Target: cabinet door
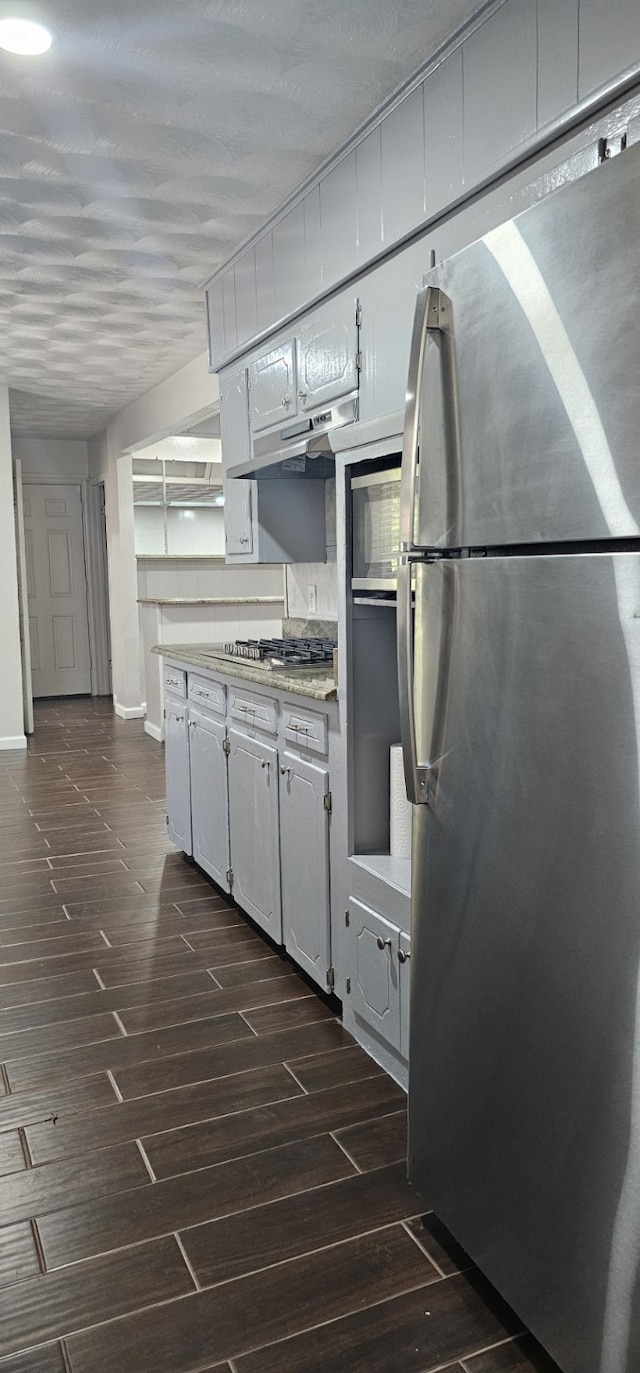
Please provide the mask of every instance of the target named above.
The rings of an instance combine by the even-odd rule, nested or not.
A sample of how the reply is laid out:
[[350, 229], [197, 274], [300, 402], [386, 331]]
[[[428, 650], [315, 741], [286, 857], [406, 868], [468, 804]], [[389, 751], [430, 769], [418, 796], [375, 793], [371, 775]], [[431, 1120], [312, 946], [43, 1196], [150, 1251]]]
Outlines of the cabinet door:
[[353, 944], [353, 1006], [358, 1015], [388, 1043], [396, 1049], [400, 1049], [400, 1013], [398, 945], [399, 933], [398, 927], [353, 897], [349, 904]]
[[230, 375], [223, 375], [221, 382], [221, 407], [220, 411], [222, 458], [225, 477], [223, 484], [225, 499], [224, 515], [226, 556], [230, 559], [239, 558], [246, 559], [253, 552], [254, 540], [254, 484], [246, 479], [228, 480], [226, 475], [232, 468], [250, 461], [249, 408], [247, 370], [243, 369]]
[[275, 747], [235, 730], [230, 730], [229, 781], [229, 810], [231, 865], [233, 873], [233, 894], [239, 905], [278, 943], [282, 943], [282, 921], [281, 917], [277, 754]]
[[329, 774], [325, 768], [299, 760], [292, 753], [283, 752], [280, 762], [280, 825], [281, 835], [283, 936], [285, 947], [298, 964], [325, 989], [330, 961], [329, 845], [329, 815], [325, 807], [325, 798], [329, 789]]
[[188, 855], [192, 853], [191, 832], [190, 784], [189, 748], [186, 703], [167, 700], [165, 704], [165, 749], [166, 797], [169, 837], [174, 844]]
[[399, 946], [398, 955], [400, 967], [399, 978], [400, 1012], [400, 1050], [403, 1056], [408, 1059], [409, 1053], [409, 1027], [410, 1005], [410, 959], [411, 941], [408, 935], [401, 932], [399, 936]]
[[331, 307], [317, 312], [302, 326], [296, 342], [297, 356], [297, 376], [299, 408], [302, 412], [330, 403], [357, 389], [359, 376], [357, 367], [358, 333], [356, 321], [357, 300], [350, 296], [332, 303]]
[[297, 413], [294, 344], [290, 341], [274, 349], [250, 365], [249, 372], [251, 430], [256, 432], [285, 421]]
[[226, 727], [223, 721], [216, 720], [190, 707], [189, 716], [192, 844], [193, 859], [226, 891], [230, 890], [227, 875], [229, 867], [229, 837], [227, 759], [223, 746], [226, 736]]

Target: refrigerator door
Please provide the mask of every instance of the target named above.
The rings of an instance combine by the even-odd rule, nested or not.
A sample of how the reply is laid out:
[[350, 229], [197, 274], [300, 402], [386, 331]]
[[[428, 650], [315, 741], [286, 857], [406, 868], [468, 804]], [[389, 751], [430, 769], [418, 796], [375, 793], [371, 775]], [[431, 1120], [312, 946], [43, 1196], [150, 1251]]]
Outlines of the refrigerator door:
[[[405, 542], [418, 548], [482, 547], [637, 536], [640, 532], [640, 467], [638, 461], [638, 378], [640, 367], [637, 284], [640, 279], [640, 144], [565, 187], [432, 271], [428, 279], [440, 302], [426, 309], [426, 290], [419, 295], [411, 357], [403, 460], [406, 492], [416, 487], [413, 527]], [[419, 482], [410, 481], [415, 460]]]
[[414, 811], [412, 921], [409, 1175], [461, 1243], [567, 1373], [637, 1373], [640, 1362], [640, 1017], [637, 998], [640, 951], [640, 554], [441, 560], [416, 567], [416, 725], [419, 746], [430, 759], [429, 802]]

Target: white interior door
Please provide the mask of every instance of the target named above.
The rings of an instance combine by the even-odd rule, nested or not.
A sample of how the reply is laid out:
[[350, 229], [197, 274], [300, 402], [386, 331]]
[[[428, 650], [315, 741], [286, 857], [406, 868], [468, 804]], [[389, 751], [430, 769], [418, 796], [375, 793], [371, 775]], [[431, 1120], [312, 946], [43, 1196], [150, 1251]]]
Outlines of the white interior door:
[[29, 484], [24, 495], [24, 525], [33, 697], [90, 693], [92, 685], [88, 626], [87, 593], [81, 487], [74, 485]]
[[14, 460], [14, 503], [18, 582], [23, 697], [24, 725], [26, 734], [32, 734], [34, 730], [33, 700], [31, 672], [31, 657], [29, 631], [27, 578], [22, 477], [22, 465], [20, 460]]

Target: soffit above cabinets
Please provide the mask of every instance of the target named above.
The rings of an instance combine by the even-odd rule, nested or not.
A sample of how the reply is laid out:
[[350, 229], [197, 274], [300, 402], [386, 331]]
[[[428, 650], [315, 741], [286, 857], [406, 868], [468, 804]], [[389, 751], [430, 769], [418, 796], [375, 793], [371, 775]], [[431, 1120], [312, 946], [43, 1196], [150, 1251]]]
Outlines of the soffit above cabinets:
[[11, 386], [13, 431], [85, 437], [102, 429], [107, 416], [154, 386], [206, 348], [201, 285], [295, 188], [344, 142], [354, 129], [478, 7], [478, 0], [268, 0], [106, 0], [99, 8], [80, 0], [51, 1], [50, 21], [57, 39], [49, 55], [32, 62], [0, 54], [0, 383]]

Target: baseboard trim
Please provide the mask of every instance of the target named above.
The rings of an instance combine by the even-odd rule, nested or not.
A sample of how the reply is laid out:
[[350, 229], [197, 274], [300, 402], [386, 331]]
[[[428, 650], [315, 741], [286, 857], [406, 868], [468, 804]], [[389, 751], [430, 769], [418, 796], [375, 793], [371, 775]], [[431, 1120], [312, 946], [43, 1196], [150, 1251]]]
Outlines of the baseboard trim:
[[114, 700], [114, 709], [117, 716], [125, 720], [143, 718], [146, 710], [146, 705], [143, 703], [138, 706], [130, 707], [124, 707]]
[[0, 737], [0, 750], [18, 750], [27, 748], [27, 739], [25, 735], [10, 737]]
[[155, 740], [159, 742], [163, 742], [163, 734], [161, 728], [151, 722], [147, 719], [145, 719], [144, 726], [144, 731], [148, 734]]

